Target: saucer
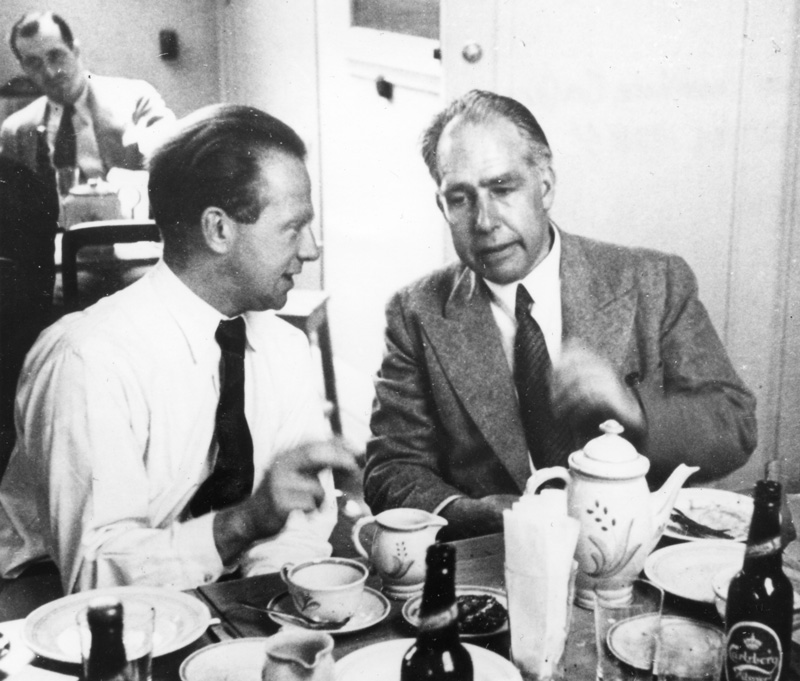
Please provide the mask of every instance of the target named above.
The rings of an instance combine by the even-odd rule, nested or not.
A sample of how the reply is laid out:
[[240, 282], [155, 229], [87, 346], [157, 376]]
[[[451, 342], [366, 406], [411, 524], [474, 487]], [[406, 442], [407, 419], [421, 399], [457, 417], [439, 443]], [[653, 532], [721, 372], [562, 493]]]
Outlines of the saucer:
[[207, 646], [189, 655], [180, 666], [179, 673], [181, 681], [218, 681], [222, 679], [226, 681], [261, 681], [268, 638], [264, 637], [235, 639]]
[[[362, 630], [375, 625], [387, 617], [390, 611], [390, 604], [387, 598], [379, 592], [369, 587], [365, 587], [358, 609], [351, 619], [342, 627], [327, 629], [314, 628], [314, 630], [334, 634], [344, 634]], [[272, 598], [267, 607], [296, 616], [302, 616], [295, 606], [290, 594], [286, 591]], [[269, 614], [270, 618], [278, 624], [285, 626], [297, 626], [303, 628], [300, 624], [293, 624], [273, 614]]]
[[708, 654], [718, 647], [724, 635], [721, 629], [710, 624], [692, 619], [678, 616], [661, 616], [660, 623], [657, 615], [647, 614], [619, 621], [608, 630], [607, 645], [614, 655], [625, 663], [637, 669], [650, 670], [651, 662], [647, 649], [648, 645], [654, 645], [654, 638], [658, 632], [668, 640], [685, 642], [685, 647], [697, 651], [699, 655]]
[[[481, 596], [492, 596], [507, 612], [508, 604], [505, 591], [489, 587], [462, 585], [456, 587], [456, 597], [472, 595]], [[418, 627], [420, 622], [419, 613], [422, 599], [421, 595], [407, 600], [402, 609], [402, 614], [405, 620], [414, 627]], [[476, 639], [489, 637], [508, 631], [508, 619], [507, 614], [505, 621], [496, 629], [480, 633], [468, 633], [460, 632], [460, 638], [465, 639]]]

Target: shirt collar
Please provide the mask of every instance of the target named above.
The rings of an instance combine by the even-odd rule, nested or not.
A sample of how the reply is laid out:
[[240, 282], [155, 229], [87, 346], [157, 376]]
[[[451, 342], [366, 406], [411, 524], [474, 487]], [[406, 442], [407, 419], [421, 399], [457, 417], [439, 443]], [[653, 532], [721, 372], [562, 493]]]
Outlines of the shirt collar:
[[[78, 98], [74, 103], [76, 113], [83, 119], [90, 118], [88, 99], [89, 95], [89, 89], [88, 74], [83, 88]], [[56, 102], [48, 98], [48, 105], [51, 111], [58, 112], [59, 118], [63, 111], [64, 105]]]
[[522, 283], [534, 301], [534, 306], [548, 295], [540, 293], [558, 291], [560, 273], [561, 239], [558, 229], [552, 223], [550, 227], [553, 237], [553, 241], [550, 250], [543, 260], [522, 280], [502, 285], [484, 279], [495, 301], [510, 317], [515, 318], [516, 294], [518, 284]]
[[[179, 325], [190, 347], [193, 356], [196, 362], [212, 352], [218, 356], [218, 345], [215, 338], [215, 334], [220, 321], [227, 318], [212, 306], [194, 293], [169, 267], [164, 261], [160, 260], [151, 271], [151, 280], [159, 298]], [[247, 325], [247, 315], [243, 316]], [[248, 345], [253, 348], [248, 339]]]

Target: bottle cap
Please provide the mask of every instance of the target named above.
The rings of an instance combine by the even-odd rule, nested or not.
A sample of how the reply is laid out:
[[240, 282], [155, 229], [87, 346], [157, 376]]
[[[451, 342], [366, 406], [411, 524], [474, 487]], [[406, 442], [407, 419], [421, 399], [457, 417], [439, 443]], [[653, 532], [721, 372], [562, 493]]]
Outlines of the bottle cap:
[[89, 602], [87, 609], [87, 621], [90, 627], [97, 625], [103, 626], [114, 625], [121, 626], [123, 617], [123, 607], [121, 602], [114, 598], [104, 597], [94, 599]]
[[780, 503], [781, 497], [781, 483], [775, 480], [757, 480], [755, 488], [755, 498], [756, 502], [760, 501], [773, 504]]

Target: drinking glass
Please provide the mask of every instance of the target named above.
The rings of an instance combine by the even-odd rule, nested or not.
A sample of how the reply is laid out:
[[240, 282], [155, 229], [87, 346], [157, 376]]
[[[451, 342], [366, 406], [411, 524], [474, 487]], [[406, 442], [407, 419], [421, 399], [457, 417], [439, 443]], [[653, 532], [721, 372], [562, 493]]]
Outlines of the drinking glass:
[[715, 627], [698, 623], [691, 627], [692, 621], [681, 618], [663, 617], [657, 638], [654, 665], [654, 674], [658, 681], [717, 681], [721, 675], [725, 646], [725, 638], [723, 632]]
[[520, 572], [505, 565], [505, 582], [508, 601], [508, 610], [511, 646], [511, 659], [526, 681], [560, 681], [565, 675], [563, 660], [567, 637], [570, 629], [576, 576], [579, 566], [574, 560], [570, 572], [559, 579], [554, 579], [553, 575], [535, 565], [527, 572]]
[[[123, 674], [125, 681], [152, 681], [152, 654], [154, 642], [155, 614], [154, 608], [150, 605], [142, 602], [132, 601], [123, 601], [123, 645], [125, 649], [127, 664]], [[92, 636], [87, 617], [88, 608], [78, 612], [77, 621], [79, 635], [83, 676], [85, 679], [91, 648]]]
[[600, 590], [595, 590], [595, 606], [594, 610], [597, 654], [597, 681], [651, 681], [656, 638], [659, 630], [664, 593], [661, 588], [645, 580], [637, 579], [633, 583], [631, 592], [620, 600], [609, 600], [607, 594]]

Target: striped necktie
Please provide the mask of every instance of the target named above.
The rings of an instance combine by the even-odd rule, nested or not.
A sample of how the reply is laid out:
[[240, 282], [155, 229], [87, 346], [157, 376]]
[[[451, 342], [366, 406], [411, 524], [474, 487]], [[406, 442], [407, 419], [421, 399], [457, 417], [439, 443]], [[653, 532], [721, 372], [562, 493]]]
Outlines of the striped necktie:
[[517, 327], [514, 348], [514, 378], [517, 389], [521, 417], [530, 454], [534, 465], [537, 469], [557, 465], [565, 465], [574, 443], [572, 435], [566, 427], [557, 421], [552, 412], [549, 394], [549, 383], [552, 366], [542, 331], [530, 312], [533, 301], [521, 283], [517, 289], [515, 312]]

